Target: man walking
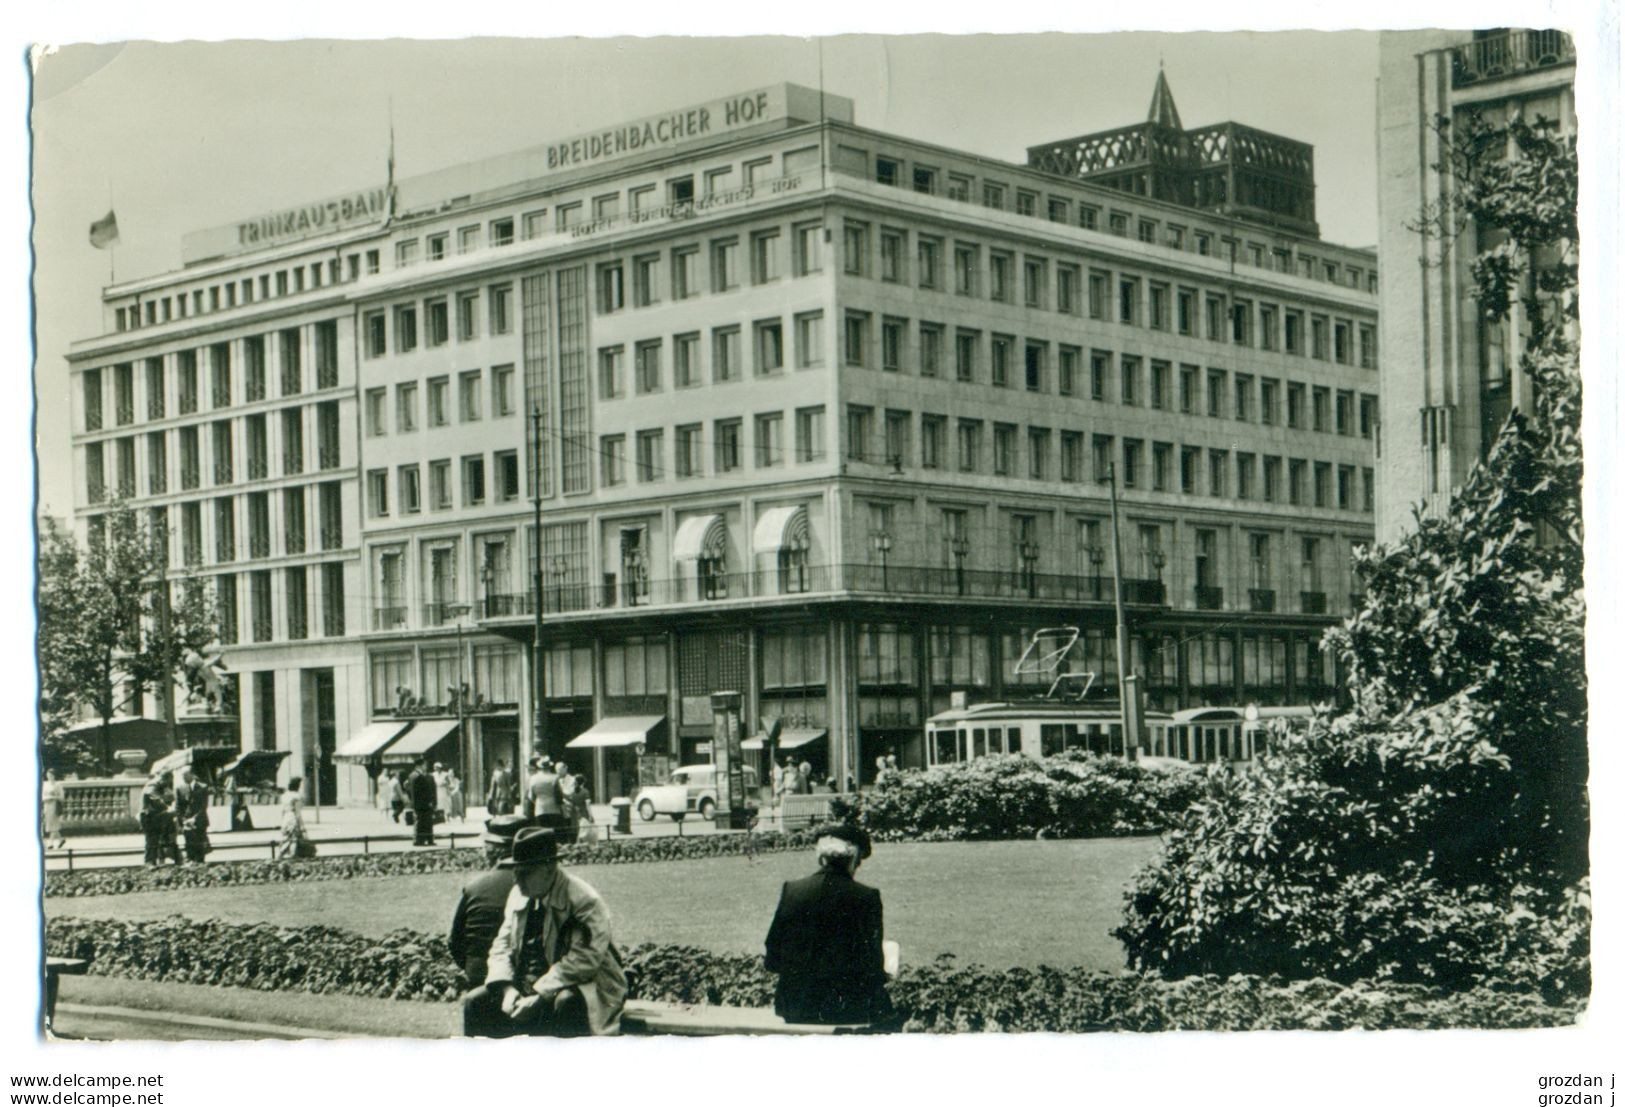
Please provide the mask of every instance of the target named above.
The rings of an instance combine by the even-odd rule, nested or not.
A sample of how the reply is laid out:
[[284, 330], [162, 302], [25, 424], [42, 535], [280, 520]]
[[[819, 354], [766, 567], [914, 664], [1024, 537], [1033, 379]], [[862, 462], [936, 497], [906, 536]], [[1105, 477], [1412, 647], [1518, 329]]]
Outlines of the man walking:
[[511, 782], [505, 760], [499, 758], [492, 774], [486, 797], [487, 816], [504, 816], [512, 813]]
[[430, 764], [427, 758], [423, 758], [418, 763], [414, 772], [407, 782], [408, 798], [412, 809], [414, 822], [414, 846], [431, 846], [436, 843], [433, 830], [437, 797], [437, 786], [429, 768]]
[[463, 998], [464, 1032], [467, 1036], [504, 1037], [523, 1035], [573, 1036], [618, 1034], [627, 983], [611, 938], [609, 912], [599, 894], [584, 881], [559, 869], [557, 839], [551, 829], [527, 827], [516, 834], [511, 857], [500, 863], [513, 871], [515, 885], [506, 902], [504, 920], [490, 948], [485, 983]]
[[538, 827], [561, 828], [564, 800], [560, 779], [552, 764], [544, 758], [540, 762], [530, 781], [525, 800], [524, 814], [529, 818], [534, 818]]

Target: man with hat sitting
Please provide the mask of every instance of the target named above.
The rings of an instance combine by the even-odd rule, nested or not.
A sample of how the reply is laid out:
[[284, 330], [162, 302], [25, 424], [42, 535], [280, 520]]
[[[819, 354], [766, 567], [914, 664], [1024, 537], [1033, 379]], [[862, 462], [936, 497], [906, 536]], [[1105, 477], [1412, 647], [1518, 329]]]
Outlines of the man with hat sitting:
[[510, 815], [499, 815], [487, 820], [483, 841], [490, 869], [465, 883], [452, 923], [449, 939], [451, 957], [462, 967], [471, 987], [479, 987], [485, 981], [489, 949], [505, 917], [507, 899], [514, 886], [513, 869], [500, 865], [511, 853], [513, 840], [518, 831], [530, 824], [523, 817]]
[[609, 912], [599, 894], [584, 881], [559, 869], [557, 838], [551, 829], [527, 826], [516, 833], [511, 856], [498, 864], [513, 871], [514, 886], [506, 901], [504, 918], [490, 949], [485, 983], [463, 998], [464, 1032], [467, 1036], [502, 1037], [521, 1035], [580, 1036], [618, 1034], [627, 983], [611, 940]]
[[828, 1024], [873, 1023], [890, 1015], [890, 1002], [885, 990], [882, 899], [879, 891], [853, 880], [857, 866], [873, 852], [869, 836], [860, 826], [841, 823], [820, 830], [815, 846], [819, 867], [817, 874], [783, 884], [780, 902], [766, 939], [765, 968], [778, 974], [774, 1010], [788, 1022]]

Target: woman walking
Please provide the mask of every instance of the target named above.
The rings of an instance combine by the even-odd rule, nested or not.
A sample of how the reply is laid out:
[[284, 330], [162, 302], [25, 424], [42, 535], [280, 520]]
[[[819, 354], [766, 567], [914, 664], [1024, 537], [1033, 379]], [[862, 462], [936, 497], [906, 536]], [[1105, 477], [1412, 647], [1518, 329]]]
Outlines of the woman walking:
[[302, 815], [303, 802], [301, 786], [303, 778], [295, 776], [290, 779], [281, 804], [282, 817], [280, 835], [276, 854], [278, 858], [305, 858], [315, 856], [315, 848], [306, 836]]
[[447, 770], [447, 798], [448, 806], [447, 815], [448, 819], [455, 819], [461, 822], [466, 820], [466, 804], [461, 781], [459, 776], [455, 770]]
[[59, 848], [65, 844], [61, 829], [65, 799], [65, 793], [62, 785], [57, 779], [54, 770], [47, 769], [42, 787], [42, 839], [46, 846]]

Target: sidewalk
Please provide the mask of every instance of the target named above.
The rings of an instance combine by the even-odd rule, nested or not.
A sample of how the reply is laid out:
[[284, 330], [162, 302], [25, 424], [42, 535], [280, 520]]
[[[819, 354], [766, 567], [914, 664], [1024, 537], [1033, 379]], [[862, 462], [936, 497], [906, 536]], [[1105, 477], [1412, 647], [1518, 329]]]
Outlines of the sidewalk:
[[[303, 815], [307, 835], [325, 855], [397, 852], [413, 849], [413, 827], [392, 820], [387, 812], [365, 807], [306, 807]], [[237, 831], [227, 830], [228, 810], [222, 806], [210, 807], [212, 861], [269, 859], [279, 836], [281, 812], [276, 805], [250, 805], [249, 810], [254, 829]], [[141, 865], [144, 840], [139, 832], [69, 836], [65, 848], [47, 848], [44, 853], [46, 871]], [[465, 848], [477, 845], [484, 831], [485, 807], [471, 807], [465, 820], [451, 820], [435, 827], [436, 849]], [[632, 816], [632, 837], [688, 836], [717, 833], [715, 825], [692, 816], [679, 824], [664, 816], [647, 823]], [[594, 837], [604, 838], [613, 825], [614, 811], [608, 804], [591, 806]], [[117, 856], [97, 856], [112, 851], [130, 851]], [[582, 826], [583, 841], [589, 828]]]

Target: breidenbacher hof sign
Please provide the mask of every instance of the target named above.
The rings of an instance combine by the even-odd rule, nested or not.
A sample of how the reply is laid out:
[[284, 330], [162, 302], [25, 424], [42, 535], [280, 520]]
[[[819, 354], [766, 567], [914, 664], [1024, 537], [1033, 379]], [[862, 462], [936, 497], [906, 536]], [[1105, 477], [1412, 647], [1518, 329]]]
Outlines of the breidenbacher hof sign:
[[785, 116], [786, 106], [782, 85], [772, 88], [736, 95], [706, 104], [649, 117], [615, 127], [570, 138], [547, 146], [547, 169], [568, 170], [730, 131]]

